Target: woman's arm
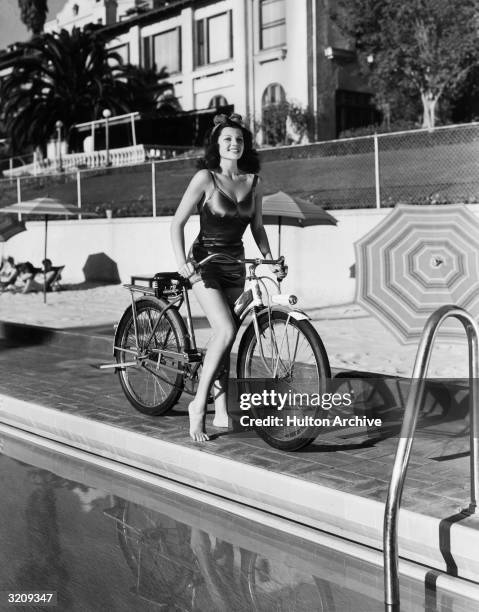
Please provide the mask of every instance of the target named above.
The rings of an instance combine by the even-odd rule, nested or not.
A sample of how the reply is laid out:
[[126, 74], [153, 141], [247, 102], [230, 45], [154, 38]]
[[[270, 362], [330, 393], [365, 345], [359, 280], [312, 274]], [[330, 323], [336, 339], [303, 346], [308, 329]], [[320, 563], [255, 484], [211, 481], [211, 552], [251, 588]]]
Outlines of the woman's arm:
[[262, 206], [263, 190], [261, 178], [258, 178], [257, 184], [255, 188], [255, 211], [254, 216], [251, 222], [251, 230], [255, 241], [260, 251], [265, 259], [273, 259], [271, 253], [270, 247], [266, 232], [263, 225], [262, 214]]
[[186, 262], [184, 235], [184, 227], [189, 218], [193, 213], [197, 204], [204, 194], [210, 180], [208, 170], [200, 170], [192, 178], [184, 194], [171, 223], [170, 232], [172, 245], [180, 274], [187, 277], [191, 276], [195, 272], [192, 264]]

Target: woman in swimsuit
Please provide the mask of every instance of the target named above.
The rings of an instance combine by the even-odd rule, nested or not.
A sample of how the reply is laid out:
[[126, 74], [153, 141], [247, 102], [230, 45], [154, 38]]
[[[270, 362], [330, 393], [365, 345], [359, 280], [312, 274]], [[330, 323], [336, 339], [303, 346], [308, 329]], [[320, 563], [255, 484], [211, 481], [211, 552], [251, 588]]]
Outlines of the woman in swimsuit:
[[[245, 268], [243, 264], [224, 264], [213, 261], [197, 271], [194, 264], [212, 253], [226, 253], [237, 258], [244, 258], [242, 237], [246, 227], [250, 225], [253, 236], [264, 258], [272, 259], [268, 240], [263, 226], [261, 209], [262, 195], [261, 181], [256, 173], [259, 169], [259, 160], [253, 146], [252, 134], [244, 125], [240, 115], [234, 114], [229, 117], [220, 114], [215, 117], [209, 145], [202, 163], [204, 167], [195, 174], [185, 192], [171, 224], [171, 239], [180, 274], [192, 282], [194, 292], [210, 323], [213, 333], [204, 361], [202, 372], [195, 397], [189, 406], [190, 436], [194, 441], [205, 441], [209, 439], [204, 424], [208, 394], [215, 377], [215, 414], [213, 425], [217, 427], [228, 427], [227, 398], [227, 384], [229, 371], [229, 355], [237, 330], [232, 306], [244, 290]], [[184, 236], [184, 226], [196, 209], [200, 216], [200, 230], [187, 259], [185, 255]]]

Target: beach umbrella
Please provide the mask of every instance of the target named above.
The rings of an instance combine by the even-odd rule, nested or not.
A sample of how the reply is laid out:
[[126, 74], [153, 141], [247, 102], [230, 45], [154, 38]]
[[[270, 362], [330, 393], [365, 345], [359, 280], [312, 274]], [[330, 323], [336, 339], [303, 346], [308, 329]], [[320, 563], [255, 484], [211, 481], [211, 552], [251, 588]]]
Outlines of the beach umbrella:
[[14, 236], [26, 230], [25, 224], [14, 217], [10, 216], [0, 217], [0, 242], [5, 242]]
[[300, 227], [304, 227], [318, 225], [336, 225], [337, 221], [334, 217], [320, 207], [300, 198], [299, 198], [280, 191], [264, 197], [262, 201], [263, 223], [269, 225], [278, 225], [278, 257], [281, 253], [281, 229], [282, 225], [286, 225]]
[[[357, 268], [356, 298], [358, 303], [381, 321], [403, 342], [419, 342], [426, 320], [441, 305], [452, 304], [465, 308], [473, 317], [479, 317], [479, 219], [463, 204], [451, 204], [439, 206], [398, 205], [388, 216], [355, 244]], [[443, 337], [450, 340], [461, 337], [457, 324], [447, 322], [441, 328]]]
[[[44, 259], [47, 259], [48, 220], [52, 216], [76, 216], [81, 212], [82, 216], [86, 212], [71, 204], [64, 203], [54, 198], [44, 197], [40, 197], [31, 200], [19, 202], [0, 208], [0, 212], [5, 214], [18, 213], [39, 216], [43, 217], [45, 222], [44, 249]], [[44, 281], [43, 286], [44, 302], [46, 302], [46, 273], [44, 268]], [[95, 213], [86, 213], [91, 216], [96, 216]]]

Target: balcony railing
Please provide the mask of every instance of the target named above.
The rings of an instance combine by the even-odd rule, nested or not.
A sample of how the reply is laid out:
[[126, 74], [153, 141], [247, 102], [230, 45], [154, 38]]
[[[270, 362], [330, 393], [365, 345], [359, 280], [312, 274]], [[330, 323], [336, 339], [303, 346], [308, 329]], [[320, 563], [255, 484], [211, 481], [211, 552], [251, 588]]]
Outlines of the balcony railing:
[[45, 159], [2, 171], [6, 178], [10, 178], [23, 176], [56, 173], [60, 170], [68, 172], [84, 169], [102, 168], [108, 165], [117, 167], [145, 163], [145, 162], [188, 157], [193, 157], [197, 154], [193, 148], [187, 147], [140, 144], [139, 145], [110, 149], [108, 153], [108, 160], [106, 150], [66, 154], [56, 159]]

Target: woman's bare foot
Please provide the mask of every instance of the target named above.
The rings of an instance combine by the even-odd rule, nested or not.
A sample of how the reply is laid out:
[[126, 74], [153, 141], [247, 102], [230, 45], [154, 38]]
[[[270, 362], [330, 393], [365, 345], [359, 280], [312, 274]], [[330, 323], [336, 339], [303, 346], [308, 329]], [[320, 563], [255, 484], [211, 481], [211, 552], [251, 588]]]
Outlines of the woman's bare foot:
[[213, 426], [223, 428], [229, 428], [229, 419], [227, 409], [227, 403], [226, 398], [227, 396], [224, 389], [215, 389], [216, 391], [214, 404], [215, 408], [215, 415], [212, 424]]
[[210, 440], [207, 434], [205, 430], [205, 409], [203, 408], [198, 409], [192, 401], [188, 407], [190, 429], [189, 430], [190, 437], [195, 441], [201, 442]]
[[217, 406], [215, 403], [215, 415], [213, 420], [212, 425], [216, 427], [227, 428], [229, 427], [229, 417], [225, 406]]

